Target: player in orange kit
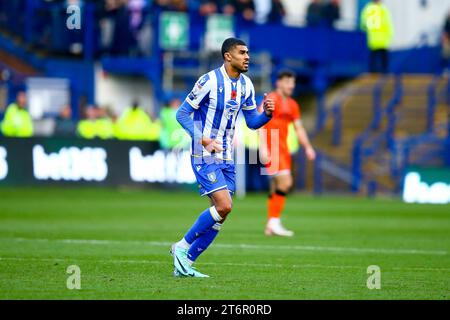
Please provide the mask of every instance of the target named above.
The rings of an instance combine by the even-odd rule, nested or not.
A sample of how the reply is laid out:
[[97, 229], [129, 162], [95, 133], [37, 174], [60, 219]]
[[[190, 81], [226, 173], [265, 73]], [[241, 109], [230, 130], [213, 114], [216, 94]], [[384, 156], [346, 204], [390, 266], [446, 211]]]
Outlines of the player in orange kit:
[[268, 202], [268, 221], [265, 231], [265, 235], [293, 236], [294, 232], [289, 230], [285, 229], [281, 223], [280, 217], [285, 205], [285, 199], [293, 184], [293, 179], [291, 173], [291, 158], [287, 142], [289, 125], [293, 122], [298, 141], [304, 147], [307, 158], [311, 161], [315, 160], [316, 154], [309, 140], [305, 129], [300, 119], [300, 108], [296, 101], [291, 96], [295, 87], [295, 74], [290, 71], [282, 71], [277, 75], [276, 90], [270, 93], [267, 97], [275, 102], [275, 109], [272, 120], [266, 124], [260, 132], [260, 152], [261, 160], [266, 166], [267, 174], [271, 176], [270, 191]]

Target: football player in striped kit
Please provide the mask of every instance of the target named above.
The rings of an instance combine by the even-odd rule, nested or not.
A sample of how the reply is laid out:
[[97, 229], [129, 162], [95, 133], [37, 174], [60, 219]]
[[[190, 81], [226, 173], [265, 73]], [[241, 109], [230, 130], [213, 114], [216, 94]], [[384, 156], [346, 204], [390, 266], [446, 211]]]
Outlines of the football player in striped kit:
[[236, 119], [242, 109], [248, 128], [255, 130], [261, 127], [271, 119], [274, 108], [274, 102], [265, 97], [263, 104], [263, 112], [258, 114], [255, 98], [254, 87], [249, 77], [243, 74], [248, 71], [250, 58], [247, 46], [241, 39], [230, 38], [225, 40], [222, 46], [222, 55], [225, 63], [220, 67], [200, 77], [194, 87], [177, 112], [177, 120], [190, 135], [192, 139], [192, 167], [199, 185], [200, 195], [210, 197], [211, 206], [202, 212], [198, 218], [182, 239], [172, 245], [171, 250], [174, 260], [174, 276], [203, 277], [208, 277], [191, 266], [201, 253], [205, 251], [213, 241], [226, 218], [232, 209], [232, 196], [235, 191], [235, 167], [233, 159], [233, 141]]

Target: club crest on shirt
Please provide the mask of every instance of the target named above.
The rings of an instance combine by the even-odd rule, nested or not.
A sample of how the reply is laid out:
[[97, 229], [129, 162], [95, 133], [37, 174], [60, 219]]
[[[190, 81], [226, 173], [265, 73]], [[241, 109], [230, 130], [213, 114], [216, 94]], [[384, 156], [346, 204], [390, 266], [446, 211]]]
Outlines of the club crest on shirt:
[[212, 173], [208, 173], [207, 176], [210, 182], [214, 183], [218, 181], [217, 180], [215, 172], [210, 172]]
[[225, 111], [225, 115], [228, 120], [235, 116], [239, 109], [239, 107], [238, 103], [234, 100], [229, 100], [226, 104]]

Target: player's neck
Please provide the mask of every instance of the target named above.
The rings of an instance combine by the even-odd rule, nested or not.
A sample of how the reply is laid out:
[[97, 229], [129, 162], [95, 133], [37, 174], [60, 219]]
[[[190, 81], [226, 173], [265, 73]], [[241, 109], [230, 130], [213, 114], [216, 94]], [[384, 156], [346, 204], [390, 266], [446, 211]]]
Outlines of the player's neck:
[[225, 63], [224, 65], [225, 69], [226, 72], [229, 77], [233, 79], [238, 79], [240, 76], [240, 72], [232, 67], [229, 63]]
[[287, 99], [289, 97], [287, 96], [280, 90], [276, 90], [276, 91], [283, 99]]

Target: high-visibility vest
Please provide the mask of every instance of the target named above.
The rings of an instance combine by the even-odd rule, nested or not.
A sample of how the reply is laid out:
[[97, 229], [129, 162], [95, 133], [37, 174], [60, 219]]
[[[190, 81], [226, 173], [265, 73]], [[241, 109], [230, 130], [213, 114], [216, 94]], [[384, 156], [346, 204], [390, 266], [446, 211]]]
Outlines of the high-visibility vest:
[[380, 3], [368, 3], [364, 8], [361, 14], [361, 29], [367, 32], [367, 39], [368, 47], [372, 50], [384, 49], [388, 49], [393, 37], [393, 26], [391, 16], [389, 11], [386, 6]]
[[287, 143], [289, 152], [292, 154], [296, 153], [299, 149], [299, 143], [295, 129], [294, 123], [292, 122], [291, 122], [288, 127], [288, 132]]
[[33, 125], [32, 120], [27, 110], [24, 108], [19, 107], [16, 103], [12, 103], [7, 108], [3, 122], [1, 124], [1, 131], [4, 136], [13, 137], [31, 137], [33, 134]]
[[140, 140], [155, 141], [159, 140], [160, 129], [160, 125], [158, 121], [152, 122], [151, 119], [145, 111], [140, 108], [132, 109], [134, 108], [127, 108], [123, 113], [117, 122], [116, 135], [117, 139], [128, 140]]
[[159, 141], [161, 133], [162, 128], [161, 121], [158, 119], [154, 120], [156, 121], [151, 121], [151, 123], [149, 133], [149, 141]]
[[80, 120], [77, 125], [77, 134], [81, 137], [85, 139], [93, 139], [95, 138], [97, 134], [96, 125], [96, 121], [94, 120], [84, 119], [86, 120]]
[[171, 149], [175, 147], [184, 147], [190, 143], [190, 137], [178, 122], [176, 116], [177, 110], [172, 108], [166, 107], [160, 111], [161, 127], [160, 142], [162, 147], [166, 149]]
[[102, 118], [95, 120], [95, 130], [96, 136], [100, 138], [101, 139], [110, 139], [114, 137], [114, 125], [111, 119], [107, 117], [103, 118]]

